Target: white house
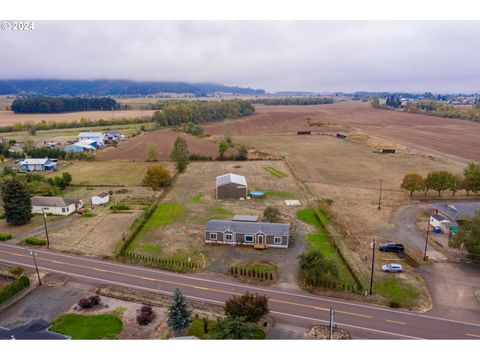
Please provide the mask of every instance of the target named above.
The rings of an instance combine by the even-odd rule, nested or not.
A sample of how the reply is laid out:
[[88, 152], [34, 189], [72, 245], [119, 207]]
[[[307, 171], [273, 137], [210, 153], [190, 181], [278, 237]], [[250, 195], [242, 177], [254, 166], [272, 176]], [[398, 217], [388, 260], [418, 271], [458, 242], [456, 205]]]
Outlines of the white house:
[[100, 147], [104, 146], [104, 134], [100, 132], [80, 132], [78, 136], [78, 141], [81, 142], [85, 140], [89, 140], [93, 142], [90, 143], [91, 146]]
[[83, 204], [82, 200], [75, 198], [68, 198], [45, 196], [35, 196], [31, 198], [32, 209], [32, 213], [39, 214], [46, 213], [44, 214], [62, 215], [66, 216], [73, 213], [77, 210], [81, 208]]
[[109, 202], [109, 194], [104, 192], [91, 197], [91, 204], [94, 205], [101, 205], [105, 204]]
[[20, 162], [23, 171], [42, 171], [53, 170], [55, 169], [57, 165], [56, 160], [49, 159], [47, 158], [41, 158], [39, 159], [26, 159]]

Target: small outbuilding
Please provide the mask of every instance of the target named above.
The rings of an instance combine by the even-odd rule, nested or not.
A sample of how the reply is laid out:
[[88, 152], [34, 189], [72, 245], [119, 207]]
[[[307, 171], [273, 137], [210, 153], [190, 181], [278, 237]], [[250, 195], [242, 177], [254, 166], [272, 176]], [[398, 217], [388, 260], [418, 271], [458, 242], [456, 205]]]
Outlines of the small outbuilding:
[[458, 223], [454, 221], [451, 221], [441, 215], [435, 214], [430, 217], [430, 225], [435, 228], [439, 228], [440, 229], [442, 233], [447, 234], [451, 233], [452, 234], [457, 234], [458, 230]]
[[31, 198], [32, 209], [32, 213], [37, 214], [43, 214], [62, 215], [66, 216], [72, 214], [83, 206], [83, 203], [81, 199], [73, 198], [66, 198], [50, 196], [35, 196]]
[[247, 182], [245, 177], [237, 174], [230, 173], [216, 177], [216, 199], [234, 199], [247, 198], [248, 193]]
[[96, 205], [103, 205], [108, 203], [109, 201], [109, 194], [105, 192], [103, 192], [92, 197], [91, 200], [91, 204], [95, 206]]

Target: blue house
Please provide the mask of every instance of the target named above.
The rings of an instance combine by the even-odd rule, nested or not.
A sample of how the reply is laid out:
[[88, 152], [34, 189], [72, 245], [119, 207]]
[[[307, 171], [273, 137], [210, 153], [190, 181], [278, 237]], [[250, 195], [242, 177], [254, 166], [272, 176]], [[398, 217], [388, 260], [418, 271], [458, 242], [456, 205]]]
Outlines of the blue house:
[[42, 171], [53, 170], [56, 168], [57, 164], [56, 160], [48, 159], [49, 158], [45, 158], [41, 159], [26, 159], [20, 163], [21, 166], [23, 171], [31, 172], [32, 171]]

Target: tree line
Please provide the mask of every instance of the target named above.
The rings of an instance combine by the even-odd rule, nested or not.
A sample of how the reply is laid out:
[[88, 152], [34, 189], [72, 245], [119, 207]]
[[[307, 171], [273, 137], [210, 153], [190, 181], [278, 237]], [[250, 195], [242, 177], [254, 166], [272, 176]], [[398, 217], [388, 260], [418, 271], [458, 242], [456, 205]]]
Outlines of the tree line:
[[473, 121], [480, 122], [480, 102], [477, 102], [474, 107], [468, 108], [459, 108], [455, 106], [432, 100], [423, 100], [416, 102], [408, 102], [405, 106], [404, 111], [411, 113], [421, 113], [440, 117], [464, 119]]
[[114, 99], [106, 97], [98, 98], [88, 98], [74, 97], [70, 98], [58, 97], [34, 97], [32, 98], [22, 98], [14, 100], [11, 106], [11, 110], [16, 113], [53, 113], [72, 112], [96, 110], [115, 110], [119, 109], [119, 104]]
[[250, 102], [243, 100], [226, 100], [221, 102], [215, 101], [200, 101], [178, 102], [166, 102], [163, 106], [161, 111], [156, 111], [151, 118], [160, 126], [175, 126], [190, 123], [197, 124], [215, 121], [221, 121], [230, 118], [236, 118], [250, 115], [255, 112], [255, 108]]
[[464, 170], [463, 174], [453, 174], [447, 171], [435, 171], [428, 173], [426, 177], [424, 177], [417, 173], [410, 173], [405, 175], [401, 185], [402, 189], [409, 191], [411, 196], [416, 192], [424, 192], [426, 197], [428, 191], [431, 190], [437, 191], [439, 196], [445, 191], [451, 191], [453, 196], [459, 191], [463, 190], [467, 193], [467, 197], [471, 193], [480, 193], [480, 165], [472, 162]]
[[250, 101], [254, 104], [275, 105], [314, 105], [329, 104], [333, 104], [334, 102], [333, 98], [324, 97], [320, 98], [313, 98], [302, 97], [298, 98], [269, 98], [257, 99]]

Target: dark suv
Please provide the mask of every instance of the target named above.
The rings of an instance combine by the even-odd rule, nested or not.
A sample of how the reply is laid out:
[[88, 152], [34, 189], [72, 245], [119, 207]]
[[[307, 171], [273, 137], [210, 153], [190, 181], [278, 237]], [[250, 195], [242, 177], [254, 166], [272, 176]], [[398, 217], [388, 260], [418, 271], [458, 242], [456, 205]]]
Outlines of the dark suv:
[[379, 250], [381, 251], [388, 252], [395, 252], [399, 253], [404, 252], [404, 248], [403, 244], [397, 243], [384, 243], [379, 246]]

